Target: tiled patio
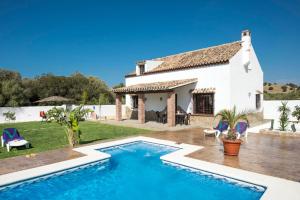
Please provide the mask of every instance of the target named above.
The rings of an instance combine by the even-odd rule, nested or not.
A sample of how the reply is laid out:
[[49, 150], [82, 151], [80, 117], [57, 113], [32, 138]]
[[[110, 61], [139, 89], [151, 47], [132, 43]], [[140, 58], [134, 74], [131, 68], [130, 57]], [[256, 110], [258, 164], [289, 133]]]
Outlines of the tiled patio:
[[281, 136], [268, 134], [250, 133], [246, 142], [241, 147], [239, 157], [224, 156], [222, 143], [213, 136], [203, 136], [203, 129], [199, 128], [196, 129], [189, 129], [182, 131], [157, 132], [149, 134], [148, 136], [163, 139], [176, 141], [182, 143], [186, 143], [204, 146], [204, 149], [189, 155], [190, 157], [233, 167], [255, 172], [264, 174], [288, 179], [300, 182], [300, 136]]
[[[239, 157], [223, 156], [223, 148], [221, 142], [212, 136], [208, 136], [204, 137], [202, 128], [194, 128], [190, 129], [187, 129], [175, 131], [169, 131], [153, 132], [144, 136], [147, 136], [156, 138], [176, 141], [182, 143], [186, 143], [204, 146], [204, 149], [193, 153], [189, 156], [194, 158], [242, 169], [259, 173], [280, 177], [296, 181], [300, 181], [300, 136], [280, 136], [268, 134], [249, 134], [247, 142], [242, 145]], [[37, 155], [29, 158], [22, 156], [0, 160], [0, 174], [3, 174], [28, 168], [35, 167], [81, 156], [83, 155], [66, 148], [64, 149], [56, 150], [37, 154]]]

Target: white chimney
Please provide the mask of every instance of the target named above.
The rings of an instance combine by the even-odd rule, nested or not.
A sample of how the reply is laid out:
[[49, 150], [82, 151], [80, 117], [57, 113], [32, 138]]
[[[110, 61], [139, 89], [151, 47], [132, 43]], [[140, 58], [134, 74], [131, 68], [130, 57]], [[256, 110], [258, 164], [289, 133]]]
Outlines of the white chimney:
[[245, 30], [241, 32], [243, 33], [242, 34], [241, 38], [242, 42], [242, 55], [243, 65], [249, 70], [251, 70], [250, 59], [251, 42], [251, 32], [249, 30]]

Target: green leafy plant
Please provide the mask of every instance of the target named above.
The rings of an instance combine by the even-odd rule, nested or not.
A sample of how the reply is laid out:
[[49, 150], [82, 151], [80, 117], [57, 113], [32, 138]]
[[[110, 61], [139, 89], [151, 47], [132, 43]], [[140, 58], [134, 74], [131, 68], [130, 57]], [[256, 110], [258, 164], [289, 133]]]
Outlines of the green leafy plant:
[[247, 122], [248, 125], [249, 123], [247, 116], [247, 113], [243, 112], [237, 112], [236, 107], [235, 105], [233, 108], [234, 109], [227, 109], [221, 110], [221, 111], [217, 113], [215, 117], [221, 117], [222, 122], [223, 121], [227, 121], [229, 125], [229, 129], [230, 128], [226, 137], [226, 139], [231, 140], [236, 140], [237, 136], [236, 132], [234, 129], [236, 125], [239, 121], [243, 121]]
[[79, 124], [80, 121], [84, 120], [84, 116], [88, 113], [92, 112], [92, 110], [83, 108], [83, 105], [79, 105], [81, 106], [75, 108], [70, 111], [67, 110], [63, 108], [59, 108], [55, 107], [48, 111], [46, 115], [47, 117], [47, 121], [51, 122], [55, 122], [59, 124], [65, 128], [65, 132], [70, 146], [74, 148], [75, 145], [80, 143], [80, 137], [81, 133], [80, 129]]
[[295, 108], [293, 112], [292, 111], [292, 116], [296, 118], [299, 124], [300, 120], [300, 106], [295, 106]]
[[281, 102], [281, 104], [283, 105], [279, 106], [278, 110], [280, 113], [279, 121], [280, 123], [280, 130], [282, 131], [286, 131], [286, 129], [289, 123], [289, 119], [290, 109], [287, 105], [288, 102]]
[[9, 112], [4, 112], [3, 115], [5, 118], [5, 120], [10, 121], [12, 120], [16, 120], [15, 112], [7, 111]]

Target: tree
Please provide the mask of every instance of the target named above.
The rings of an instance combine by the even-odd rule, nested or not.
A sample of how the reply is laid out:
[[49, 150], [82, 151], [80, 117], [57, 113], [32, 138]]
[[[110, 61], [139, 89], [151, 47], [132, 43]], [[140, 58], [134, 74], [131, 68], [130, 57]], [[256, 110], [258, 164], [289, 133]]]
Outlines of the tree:
[[[0, 106], [15, 106], [32, 105], [36, 101], [40, 99], [52, 96], [60, 96], [75, 100], [74, 103], [82, 103], [82, 96], [85, 92], [88, 94], [84, 101], [85, 104], [98, 104], [99, 98], [99, 94], [106, 94], [106, 104], [112, 104], [114, 101], [114, 94], [110, 90], [110, 89], [105, 83], [105, 82], [96, 77], [87, 77], [77, 72], [69, 76], [56, 76], [50, 73], [37, 76], [32, 79], [26, 78], [22, 79], [21, 75], [17, 72], [1, 69], [0, 70]], [[40, 103], [43, 105], [53, 105], [53, 102], [49, 103]], [[62, 103], [57, 103], [55, 105], [59, 105]]]
[[279, 106], [278, 110], [280, 113], [279, 121], [280, 123], [280, 129], [281, 131], [285, 131], [287, 127], [289, 122], [288, 123], [289, 119], [290, 109], [287, 105], [288, 102], [281, 102], [282, 104], [283, 105]]
[[287, 91], [287, 86], [285, 85], [283, 86], [281, 86], [282, 91], [285, 92]]
[[299, 86], [293, 83], [288, 83], [287, 85], [291, 87], [292, 88], [297, 88]]
[[249, 124], [248, 117], [247, 119], [247, 114], [243, 112], [237, 112], [236, 107], [235, 105], [232, 110], [227, 109], [221, 110], [221, 111], [217, 113], [215, 117], [221, 117], [222, 122], [223, 121], [227, 121], [229, 125], [229, 129], [230, 128], [226, 137], [226, 139], [231, 140], [236, 140], [237, 136], [234, 129], [237, 123], [237, 122], [242, 121], [248, 122], [246, 123]]
[[88, 100], [88, 95], [87, 91], [83, 91], [81, 98], [81, 104], [86, 105], [86, 104]]
[[99, 103], [98, 101], [99, 105], [105, 105], [109, 104], [109, 99], [107, 94], [103, 93], [104, 94], [100, 94], [99, 97]]
[[24, 103], [23, 88], [21, 82], [21, 77], [19, 73], [2, 69], [0, 69], [0, 106], [8, 106], [13, 107], [21, 105]]
[[113, 85], [113, 89], [124, 87], [125, 87], [124, 83], [120, 83], [114, 86]]
[[65, 128], [65, 132], [70, 146], [74, 148], [75, 145], [80, 143], [80, 137], [82, 133], [79, 126], [79, 122], [83, 120], [84, 116], [88, 113], [92, 112], [92, 110], [88, 109], [83, 109], [83, 105], [80, 105], [80, 106], [73, 109], [73, 110], [69, 111], [63, 108], [59, 108], [55, 107], [50, 110], [46, 113], [47, 121], [54, 122], [58, 123], [59, 124]]

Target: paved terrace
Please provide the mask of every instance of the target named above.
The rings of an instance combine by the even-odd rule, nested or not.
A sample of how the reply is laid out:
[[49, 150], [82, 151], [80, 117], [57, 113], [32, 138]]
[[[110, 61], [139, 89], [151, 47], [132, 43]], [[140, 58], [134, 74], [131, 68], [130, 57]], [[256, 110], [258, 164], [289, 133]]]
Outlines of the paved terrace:
[[[172, 140], [181, 143], [185, 143], [204, 146], [204, 149], [193, 153], [189, 155], [190, 157], [216, 163], [264, 174], [288, 179], [300, 182], [300, 136], [282, 136], [267, 134], [249, 134], [248, 139], [241, 147], [240, 153], [239, 157], [223, 156], [223, 148], [221, 142], [212, 136], [208, 136], [204, 137], [202, 128], [192, 128], [175, 131], [157, 131], [144, 135], [147, 136], [161, 139]], [[84, 155], [75, 152], [67, 148], [45, 152], [30, 157], [20, 156], [1, 160], [0, 165], [0, 174], [2, 174], [53, 163], [82, 156]]]

